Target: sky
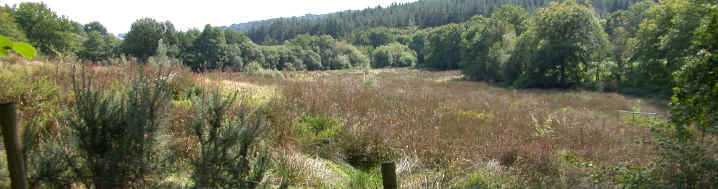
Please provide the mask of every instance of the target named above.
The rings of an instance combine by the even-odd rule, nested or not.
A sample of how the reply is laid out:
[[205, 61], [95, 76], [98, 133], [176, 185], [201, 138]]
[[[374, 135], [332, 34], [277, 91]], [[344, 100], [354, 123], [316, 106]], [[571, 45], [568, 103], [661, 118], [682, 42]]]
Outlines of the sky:
[[128, 32], [132, 23], [138, 19], [147, 17], [162, 21], [171, 21], [178, 30], [184, 31], [191, 28], [201, 29], [207, 24], [214, 26], [227, 26], [237, 23], [283, 17], [302, 16], [306, 14], [322, 14], [346, 10], [359, 10], [380, 5], [385, 7], [395, 2], [412, 2], [417, 0], [0, 0], [0, 5], [8, 4], [12, 5], [24, 2], [44, 2], [48, 7], [59, 15], [63, 15], [73, 20], [84, 24], [94, 21], [100, 21], [111, 33], [118, 34]]

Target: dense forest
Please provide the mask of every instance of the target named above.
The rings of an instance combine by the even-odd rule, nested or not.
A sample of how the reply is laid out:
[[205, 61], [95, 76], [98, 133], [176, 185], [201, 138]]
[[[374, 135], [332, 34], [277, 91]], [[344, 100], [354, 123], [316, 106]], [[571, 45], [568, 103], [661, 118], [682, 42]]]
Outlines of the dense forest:
[[[278, 21], [286, 18], [275, 18], [271, 19], [257, 21], [253, 21], [237, 24], [233, 24], [229, 26], [225, 27], [222, 29], [226, 29], [230, 28], [236, 30], [247, 33], [250, 29], [264, 25], [268, 25], [276, 21]], [[312, 14], [307, 14], [298, 18], [312, 20], [320, 18], [331, 14], [316, 15]]]
[[[260, 44], [279, 44], [300, 34], [322, 35], [326, 34], [336, 38], [343, 38], [357, 30], [378, 27], [386, 27], [393, 28], [414, 26], [420, 28], [434, 27], [454, 23], [464, 22], [476, 15], [490, 16], [495, 11], [505, 5], [515, 5], [523, 7], [530, 12], [534, 12], [536, 9], [547, 6], [552, 0], [423, 0], [411, 3], [395, 4], [388, 7], [369, 8], [358, 11], [347, 11], [329, 14], [319, 18], [313, 17], [298, 17], [278, 19], [274, 19], [265, 24], [252, 27], [247, 33], [253, 41]], [[589, 1], [599, 14], [604, 15], [619, 10], [623, 10], [632, 4], [641, 0], [596, 0]]]
[[[172, 188], [189, 187], [212, 188], [285, 188], [291, 185], [320, 188], [379, 188], [379, 165], [388, 161], [397, 161], [401, 186], [408, 188], [520, 188], [528, 186], [543, 188], [717, 188], [718, 164], [716, 147], [718, 126], [718, 3], [714, 0], [526, 0], [421, 0], [411, 3], [303, 17], [271, 19], [242, 26], [247, 32], [208, 25], [201, 29], [178, 31], [171, 22], [145, 18], [136, 20], [122, 39], [114, 36], [99, 22], [79, 23], [57, 13], [43, 3], [26, 2], [0, 7], [0, 89], [0, 105], [10, 102], [18, 103], [23, 133], [22, 151], [1, 150], [25, 160], [31, 188]], [[4, 158], [0, 158], [0, 181], [7, 180]]]

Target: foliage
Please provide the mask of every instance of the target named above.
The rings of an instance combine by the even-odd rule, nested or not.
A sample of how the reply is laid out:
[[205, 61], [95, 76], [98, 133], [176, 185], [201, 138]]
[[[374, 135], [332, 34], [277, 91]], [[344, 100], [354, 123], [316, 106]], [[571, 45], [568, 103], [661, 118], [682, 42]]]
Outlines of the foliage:
[[87, 34], [87, 38], [82, 44], [82, 48], [77, 54], [78, 58], [95, 62], [106, 60], [112, 57], [115, 53], [114, 50], [118, 43], [119, 45], [119, 40], [114, 37], [110, 35], [104, 35], [100, 32], [96, 31], [91, 31]]
[[317, 155], [323, 158], [333, 158], [334, 154], [331, 154], [331, 150], [327, 150], [333, 148], [337, 141], [342, 129], [342, 124], [337, 119], [324, 116], [319, 116], [315, 117], [310, 115], [304, 115], [296, 122], [295, 127], [297, 135], [295, 139], [301, 149], [311, 155]]
[[34, 58], [37, 54], [34, 48], [30, 45], [26, 43], [20, 42], [14, 42], [4, 36], [0, 35], [0, 56], [8, 56], [10, 51], [11, 50], [26, 58], [30, 59]]
[[179, 64], [181, 61], [171, 55], [175, 50], [176, 52], [177, 48], [173, 46], [169, 46], [163, 41], [165, 40], [160, 40], [158, 43], [157, 51], [154, 56], [149, 57], [148, 62], [155, 65], [160, 66], [171, 66]]
[[[302, 17], [280, 18], [244, 24], [233, 25], [229, 27], [246, 31], [249, 37], [258, 44], [280, 44], [284, 41], [291, 39], [298, 35], [306, 34], [315, 35], [329, 35], [333, 37], [353, 41], [349, 38], [357, 39], [355, 34], [367, 29], [376, 28], [381, 31], [385, 28], [398, 28], [409, 27], [428, 28], [466, 21], [476, 15], [488, 17], [505, 5], [513, 5], [527, 9], [531, 13], [539, 8], [546, 6], [551, 2], [560, 2], [552, 0], [424, 0], [408, 3], [398, 3], [385, 7], [367, 8], [363, 10], [344, 11], [322, 15], [309, 15]], [[605, 14], [619, 10], [625, 9], [632, 4], [643, 0], [594, 0], [585, 2], [596, 8], [600, 14]], [[381, 41], [375, 41], [374, 48], [383, 45]], [[371, 42], [366, 40], [360, 38], [362, 42]], [[251, 25], [250, 29], [245, 25]]]
[[693, 126], [704, 135], [715, 135], [718, 131], [718, 116], [715, 111], [718, 107], [718, 102], [715, 101], [718, 99], [718, 61], [716, 61], [715, 48], [708, 51], [701, 59], [690, 62], [677, 74], [677, 82], [679, 87], [674, 89], [674, 95], [672, 98], [672, 119], [676, 125]]
[[425, 51], [427, 43], [426, 40], [426, 32], [425, 32], [421, 30], [416, 32], [415, 32], [412, 37], [411, 41], [408, 46], [411, 49], [417, 54], [417, 64], [422, 65], [424, 64], [425, 55], [426, 53]]
[[318, 70], [339, 69], [343, 69], [355, 67], [366, 67], [368, 64], [368, 58], [360, 51], [351, 45], [349, 44], [339, 42], [329, 35], [315, 36], [303, 35], [299, 35], [289, 41], [286, 45], [295, 50], [293, 51], [298, 53], [293, 60], [302, 60], [302, 62], [306, 67], [307, 70]]
[[172, 22], [166, 22], [162, 23], [150, 18], [144, 18], [138, 20], [133, 23], [129, 32], [125, 35], [125, 39], [122, 41], [121, 48], [122, 52], [130, 56], [137, 57], [141, 62], [146, 62], [150, 56], [154, 56], [157, 51], [158, 44], [161, 39], [170, 45], [175, 45], [177, 42], [176, 32]]
[[[529, 63], [523, 79], [518, 80], [525, 82], [520, 86], [546, 88], [569, 88], [587, 82], [586, 73], [588, 68], [595, 67], [604, 55], [607, 44], [606, 35], [600, 25], [596, 15], [590, 8], [572, 1], [567, 1], [560, 3], [553, 2], [548, 8], [538, 9], [534, 32], [528, 32], [523, 35], [534, 35], [539, 45], [526, 48], [536, 48], [534, 55], [527, 55], [533, 58]], [[523, 39], [535, 38], [527, 36]]]
[[318, 70], [341, 69], [360, 67], [369, 67], [369, 58], [355, 46], [335, 39], [327, 35], [319, 36], [299, 35], [282, 45], [272, 46], [260, 46], [255, 44], [244, 34], [231, 30], [225, 30], [207, 25], [203, 31], [192, 30], [177, 33], [179, 43], [177, 48], [184, 63], [194, 69], [194, 71], [230, 68], [235, 71], [246, 71], [248, 64], [255, 62], [266, 70]]
[[77, 164], [81, 167], [76, 174], [83, 178], [87, 178], [97, 188], [125, 188], [144, 184], [150, 175], [161, 176], [163, 169], [161, 162], [168, 163], [161, 151], [161, 141], [157, 139], [162, 135], [164, 124], [163, 117], [170, 98], [165, 81], [160, 78], [149, 78], [143, 75], [139, 74], [130, 80], [128, 91], [121, 95], [92, 88], [92, 81], [83, 74], [80, 81], [73, 77], [73, 88], [75, 103], [72, 114], [65, 119], [75, 135], [81, 163]]
[[711, 157], [716, 152], [706, 147], [715, 143], [697, 143], [696, 138], [686, 135], [681, 130], [681, 126], [672, 126], [669, 124], [661, 123], [652, 127], [652, 140], [650, 143], [654, 148], [656, 154], [648, 164], [644, 165], [633, 163], [621, 163], [617, 165], [595, 167], [590, 164], [592, 163], [580, 162], [578, 166], [590, 168], [598, 172], [592, 176], [597, 182], [610, 181], [619, 187], [638, 188], [714, 188], [718, 182], [716, 179], [716, 170], [718, 170], [718, 161]]
[[462, 25], [454, 24], [450, 24], [448, 25], [442, 26], [432, 30], [427, 34], [426, 40], [428, 44], [425, 48], [426, 52], [424, 63], [424, 67], [441, 70], [451, 70], [460, 68], [459, 63], [461, 58], [460, 53], [461, 34], [466, 30]]
[[193, 168], [192, 178], [195, 182], [195, 186], [202, 188], [208, 187], [217, 188], [256, 188], [262, 183], [265, 173], [268, 169], [269, 158], [267, 152], [257, 147], [257, 137], [262, 133], [262, 117], [257, 117], [255, 122], [250, 118], [245, 110], [238, 111], [237, 115], [230, 115], [229, 111], [232, 109], [237, 96], [223, 97], [218, 90], [211, 94], [204, 94], [191, 100], [197, 113], [196, 117], [188, 117], [188, 127], [190, 127], [200, 149], [199, 153], [191, 161]]
[[108, 33], [106, 28], [100, 23], [95, 21], [84, 25], [83, 27], [84, 31], [84, 42], [82, 42], [81, 47], [77, 53], [76, 52], [78, 58], [83, 60], [92, 61], [93, 63], [97, 63], [108, 60], [111, 58], [117, 57], [120, 53], [119, 51], [119, 47], [122, 42], [121, 40]]
[[[718, 160], [714, 158], [717, 153], [713, 147], [716, 143], [715, 139], [718, 121], [715, 114], [716, 105], [715, 101], [718, 97], [718, 66], [716, 56], [717, 49], [716, 40], [716, 30], [718, 30], [718, 9], [708, 4], [703, 4], [699, 1], [690, 1], [695, 8], [703, 9], [709, 13], [699, 21], [701, 25], [697, 30], [696, 40], [691, 42], [701, 51], [697, 55], [686, 60], [685, 64], [680, 71], [674, 74], [677, 87], [673, 89], [674, 93], [670, 106], [670, 123], [659, 123], [652, 127], [653, 135], [652, 145], [655, 149], [656, 155], [648, 165], [621, 165], [613, 167], [602, 168], [603, 176], [607, 175], [618, 184], [625, 187], [646, 188], [715, 188], [718, 184]], [[677, 3], [675, 2], [660, 2], [664, 3]], [[643, 27], [648, 23], [644, 22]]]
[[394, 41], [394, 36], [390, 29], [385, 27], [377, 27], [366, 30], [363, 30], [352, 33], [352, 43], [356, 45], [365, 46], [371, 46], [375, 48], [381, 46], [386, 45]]
[[263, 68], [258, 62], [252, 62], [248, 64], [247, 64], [244, 69], [243, 71], [249, 75], [265, 77], [276, 78], [284, 78], [283, 74], [280, 72], [276, 70], [268, 69]]
[[[636, 43], [632, 50], [635, 52], [631, 58], [631, 62], [637, 64], [637, 68], [631, 71], [632, 82], [627, 82], [626, 85], [631, 86], [641, 86], [647, 83], [662, 89], [656, 92], [665, 93], [670, 93], [670, 88], [676, 85], [672, 80], [672, 73], [679, 70], [687, 61], [686, 57], [695, 55], [697, 51], [693, 44], [696, 39], [694, 34], [700, 23], [705, 12], [698, 4], [691, 1], [681, 1], [670, 0], [666, 1], [662, 1], [646, 9], [641, 15], [639, 11], [632, 14], [638, 14], [644, 18], [635, 34]], [[644, 8], [639, 6], [638, 11]]]
[[348, 62], [351, 66], [351, 68], [369, 68], [370, 64], [370, 59], [367, 54], [366, 54], [353, 45], [345, 42], [337, 42], [337, 49], [339, 56], [343, 56], [348, 58]]
[[31, 44], [39, 49], [43, 53], [55, 56], [65, 56], [73, 54], [80, 47], [79, 40], [80, 36], [76, 31], [75, 25], [68, 18], [59, 16], [51, 10], [43, 3], [24, 2], [19, 5], [14, 12], [15, 20], [20, 27], [24, 31], [26, 36]]
[[201, 69], [221, 69], [220, 64], [225, 61], [224, 50], [226, 44], [226, 40], [223, 32], [219, 28], [213, 27], [207, 24], [199, 37], [195, 40], [194, 45], [194, 49], [197, 56], [197, 62], [188, 62], [190, 67], [196, 70]]
[[347, 170], [348, 178], [349, 182], [347, 184], [346, 188], [380, 188], [381, 184], [381, 175], [379, 167], [375, 167], [365, 172], [361, 170]]
[[176, 36], [177, 36], [177, 48], [180, 53], [175, 57], [182, 59], [185, 64], [192, 64], [198, 61], [198, 55], [195, 53], [191, 53], [194, 49], [194, 41], [198, 38], [201, 33], [198, 29], [191, 29], [184, 32], [178, 32]]
[[524, 84], [528, 82], [527, 74], [529, 69], [529, 65], [533, 64], [533, 61], [537, 58], [538, 54], [538, 48], [540, 41], [536, 34], [536, 28], [531, 28], [517, 39], [515, 47], [509, 59], [505, 64], [502, 71], [503, 77], [508, 85], [518, 86], [520, 87]]
[[395, 42], [394, 42], [387, 45], [381, 46], [373, 51], [372, 62], [372, 67], [376, 68], [391, 67], [411, 67], [416, 64], [417, 60], [415, 53], [408, 46]]
[[342, 126], [337, 120], [327, 117], [320, 117], [316, 118], [309, 115], [304, 115], [298, 122], [296, 127], [299, 132], [303, 134], [313, 135], [317, 137], [321, 140], [327, 140], [332, 138], [336, 136]]
[[0, 7], [0, 35], [6, 36], [12, 40], [17, 41], [26, 42], [27, 38], [24, 32], [15, 20], [15, 17], [12, 15], [15, 10], [8, 7]]
[[512, 25], [514, 29], [514, 33], [519, 36], [528, 30], [530, 17], [528, 12], [522, 7], [514, 5], [505, 5], [491, 15], [491, 18], [506, 22], [507, 23]]
[[95, 21], [93, 21], [83, 26], [84, 32], [90, 33], [91, 32], [97, 32], [102, 35], [107, 35], [108, 33], [107, 29], [99, 22]]
[[473, 172], [468, 175], [466, 179], [460, 181], [456, 184], [454, 184], [451, 188], [461, 189], [464, 188], [489, 188], [493, 189], [504, 188], [519, 188], [519, 183], [515, 178], [501, 170], [481, 169]]
[[472, 80], [500, 81], [503, 80], [500, 70], [513, 49], [513, 42], [516, 34], [511, 29], [510, 23], [494, 18], [485, 18], [478, 16], [469, 21], [466, 31], [462, 32], [461, 53], [461, 59], [460, 66], [466, 77]]
[[[62, 183], [57, 178], [72, 175], [71, 170], [64, 160], [64, 154], [61, 150], [72, 148], [63, 148], [68, 141], [56, 140], [68, 133], [57, 134], [62, 127], [58, 119], [59, 115], [64, 113], [65, 102], [62, 88], [55, 83], [56, 79], [48, 74], [56, 71], [48, 66], [36, 65], [10, 64], [0, 61], [0, 86], [4, 86], [0, 93], [0, 102], [11, 102], [16, 104], [18, 125], [22, 128], [21, 137], [22, 152], [26, 165], [26, 172], [30, 187], [43, 183], [59, 187]], [[7, 173], [7, 161], [0, 160], [5, 165], [0, 165], [0, 174], [6, 178], [0, 178], [0, 182], [7, 183], [8, 188], [10, 182]], [[4, 159], [6, 155], [1, 155], [0, 159]], [[6, 184], [0, 184], [1, 188]]]
[[714, 187], [718, 185], [718, 159], [714, 158], [718, 152], [709, 146], [715, 146], [715, 137], [718, 133], [718, 116], [715, 111], [718, 107], [716, 100], [718, 96], [718, 44], [715, 40], [718, 36], [718, 9], [714, 6], [706, 10], [710, 13], [702, 21], [695, 45], [702, 50], [700, 56], [687, 64], [676, 75], [676, 81], [678, 85], [674, 90], [671, 106], [671, 121], [675, 126], [668, 137], [664, 137], [661, 141], [667, 143], [659, 146], [666, 148], [666, 153], [661, 156], [667, 160], [660, 166], [667, 175], [672, 186], [685, 186], [696, 188]]

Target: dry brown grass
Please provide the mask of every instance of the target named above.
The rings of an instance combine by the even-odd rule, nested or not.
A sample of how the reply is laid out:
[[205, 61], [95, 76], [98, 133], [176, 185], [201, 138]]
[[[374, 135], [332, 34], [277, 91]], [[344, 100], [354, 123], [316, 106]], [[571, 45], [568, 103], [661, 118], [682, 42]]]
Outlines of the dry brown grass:
[[[321, 72], [285, 72], [285, 79], [253, 76], [240, 73], [192, 73], [181, 67], [173, 67], [162, 71], [174, 73], [173, 86], [181, 90], [191, 87], [206, 89], [218, 87], [228, 91], [248, 91], [258, 98], [247, 98], [251, 101], [262, 101], [254, 105], [272, 121], [266, 140], [273, 148], [281, 151], [279, 161], [299, 164], [288, 168], [306, 171], [326, 167], [312, 157], [307, 157], [297, 151], [295, 122], [303, 115], [334, 117], [343, 124], [342, 133], [324, 150], [331, 151], [328, 159], [338, 163], [366, 164], [390, 159], [399, 160], [401, 169], [399, 176], [403, 187], [449, 187], [478, 170], [492, 170], [514, 175], [519, 185], [539, 184], [553, 188], [589, 187], [585, 170], [563, 165], [559, 154], [570, 151], [586, 161], [601, 165], [641, 161], [652, 155], [649, 147], [635, 142], [648, 140], [648, 128], [624, 122], [615, 110], [631, 110], [639, 99], [611, 93], [576, 91], [518, 90], [495, 87], [485, 83], [462, 81], [459, 71], [431, 72], [407, 69], [357, 70]], [[63, 98], [70, 90], [72, 64], [55, 65], [40, 63], [4, 63], [0, 66], [33, 68], [28, 73], [33, 77], [43, 76], [57, 83]], [[122, 87], [119, 83], [140, 67], [135, 64], [119, 66], [88, 66], [93, 83], [99, 87]], [[193, 154], [183, 118], [192, 113], [182, 105], [184, 99], [175, 99], [170, 130], [179, 147], [177, 151], [181, 154]], [[643, 102], [641, 111], [666, 115], [666, 109]], [[320, 175], [332, 175], [326, 170], [316, 170], [312, 175], [301, 178], [325, 178]], [[148, 67], [143, 70], [148, 73], [158, 73], [159, 69]]]
[[[645, 141], [648, 136], [648, 128], [625, 123], [615, 110], [629, 110], [640, 100], [618, 94], [578, 91], [520, 90], [500, 88], [482, 83], [454, 80], [461, 77], [458, 72], [430, 72], [400, 69], [390, 69], [365, 72], [348, 72], [344, 71], [292, 73], [289, 78], [302, 78], [297, 80], [281, 81], [257, 81], [259, 85], [269, 83], [279, 86], [282, 98], [273, 104], [278, 112], [274, 119], [280, 123], [274, 131], [278, 136], [291, 137], [292, 120], [305, 113], [317, 116], [330, 116], [342, 121], [346, 135], [339, 143], [347, 145], [356, 144], [360, 153], [399, 159], [405, 156], [417, 156], [422, 168], [444, 174], [441, 182], [447, 186], [452, 180], [471, 173], [474, 168], [483, 166], [488, 162], [498, 160], [504, 167], [512, 167], [515, 173], [526, 179], [526, 184], [537, 182], [558, 187], [568, 187], [586, 184], [584, 170], [561, 168], [559, 152], [572, 152], [583, 159], [599, 164], [610, 164], [629, 161], [640, 161], [651, 155], [647, 146], [636, 144], [635, 141]], [[643, 103], [642, 111], [655, 112], [665, 116], [665, 109]], [[347, 150], [339, 152], [337, 159], [349, 161], [356, 155]], [[366, 74], [376, 78], [376, 84], [370, 85], [365, 82]], [[278, 138], [278, 140], [291, 143], [291, 139]], [[257, 80], [245, 80], [253, 83]]]

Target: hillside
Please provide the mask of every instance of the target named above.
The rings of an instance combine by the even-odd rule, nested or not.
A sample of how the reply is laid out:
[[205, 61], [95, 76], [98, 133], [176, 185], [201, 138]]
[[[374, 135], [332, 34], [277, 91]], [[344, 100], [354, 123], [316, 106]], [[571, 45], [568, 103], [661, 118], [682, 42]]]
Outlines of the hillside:
[[244, 22], [246, 23], [233, 24], [229, 26], [222, 26], [224, 30], [225, 29], [233, 29], [241, 32], [245, 32], [245, 33], [254, 28], [259, 27], [263, 25], [269, 25], [277, 21], [284, 19], [291, 19], [314, 20], [327, 16], [327, 14], [319, 15], [310, 14], [306, 14], [306, 15], [298, 17], [284, 18], [276, 18], [264, 20], [256, 21]]
[[[420, 0], [416, 2], [397, 4], [386, 7], [369, 8], [362, 10], [333, 13], [317, 19], [308, 19], [304, 17], [274, 19], [246, 25], [253, 25], [247, 33], [254, 42], [260, 44], [277, 44], [290, 39], [299, 34], [310, 34], [315, 35], [328, 34], [338, 39], [358, 29], [378, 27], [388, 27], [392, 28], [399, 27], [416, 26], [420, 28], [432, 27], [455, 23], [463, 22], [475, 15], [489, 16], [496, 10], [505, 5], [519, 5], [530, 11], [534, 11], [538, 8], [547, 6], [552, 0]], [[612, 12], [625, 9], [632, 4], [643, 0], [593, 0], [592, 5], [600, 14], [605, 15]]]

